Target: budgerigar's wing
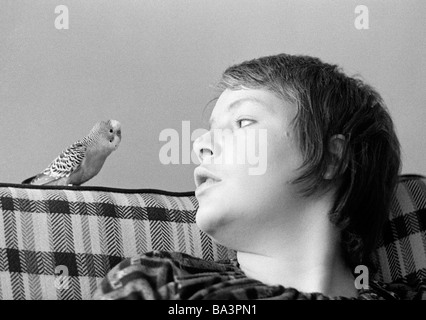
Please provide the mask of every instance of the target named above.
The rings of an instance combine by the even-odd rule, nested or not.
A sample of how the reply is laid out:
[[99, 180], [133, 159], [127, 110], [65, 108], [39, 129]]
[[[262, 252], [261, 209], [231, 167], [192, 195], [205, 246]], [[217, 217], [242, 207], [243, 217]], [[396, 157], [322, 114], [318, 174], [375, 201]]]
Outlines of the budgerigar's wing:
[[32, 180], [31, 184], [40, 185], [49, 184], [57, 180], [68, 177], [79, 168], [85, 156], [87, 147], [82, 143], [78, 141], [63, 151], [59, 156], [55, 158], [52, 162], [43, 172], [39, 174]]

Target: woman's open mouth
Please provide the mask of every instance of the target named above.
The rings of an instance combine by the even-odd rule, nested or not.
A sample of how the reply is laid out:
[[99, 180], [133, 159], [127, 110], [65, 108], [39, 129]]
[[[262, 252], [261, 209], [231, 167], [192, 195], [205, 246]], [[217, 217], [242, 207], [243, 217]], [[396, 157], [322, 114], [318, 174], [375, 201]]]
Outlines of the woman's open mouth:
[[204, 167], [197, 167], [194, 171], [194, 178], [196, 186], [196, 188], [195, 195], [198, 197], [205, 190], [216, 184], [222, 180]]

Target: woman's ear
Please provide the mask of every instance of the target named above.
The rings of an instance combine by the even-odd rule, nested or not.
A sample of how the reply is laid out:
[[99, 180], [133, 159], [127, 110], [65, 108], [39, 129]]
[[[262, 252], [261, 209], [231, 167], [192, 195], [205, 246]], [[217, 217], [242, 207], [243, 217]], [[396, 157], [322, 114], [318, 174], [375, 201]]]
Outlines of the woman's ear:
[[330, 155], [327, 166], [327, 169], [324, 175], [324, 179], [329, 180], [333, 179], [336, 176], [344, 172], [346, 164], [343, 165], [341, 171], [337, 172], [339, 168], [340, 164], [343, 160], [343, 152], [345, 148], [346, 140], [344, 135], [340, 134], [336, 134], [331, 137], [328, 144], [328, 150]]

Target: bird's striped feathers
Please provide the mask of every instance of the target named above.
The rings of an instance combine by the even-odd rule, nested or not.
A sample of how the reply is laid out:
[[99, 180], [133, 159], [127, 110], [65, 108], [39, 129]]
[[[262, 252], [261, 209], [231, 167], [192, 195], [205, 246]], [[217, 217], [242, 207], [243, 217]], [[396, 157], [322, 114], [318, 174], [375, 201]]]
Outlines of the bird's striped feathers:
[[86, 148], [87, 148], [82, 142], [78, 141], [63, 151], [59, 156], [55, 158], [52, 162], [43, 172], [36, 176], [31, 183], [34, 184], [44, 184], [48, 183], [51, 184], [51, 182], [64, 178], [68, 178], [71, 174], [77, 170], [81, 164], [85, 156]]

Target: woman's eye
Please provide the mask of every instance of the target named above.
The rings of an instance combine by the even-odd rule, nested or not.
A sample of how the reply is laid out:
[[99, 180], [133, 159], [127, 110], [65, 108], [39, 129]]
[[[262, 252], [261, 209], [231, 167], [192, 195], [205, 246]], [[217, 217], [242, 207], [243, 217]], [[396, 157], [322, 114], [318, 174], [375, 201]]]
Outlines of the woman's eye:
[[242, 128], [254, 122], [253, 120], [245, 119], [240, 119], [242, 120], [237, 120], [238, 125], [241, 129]]

